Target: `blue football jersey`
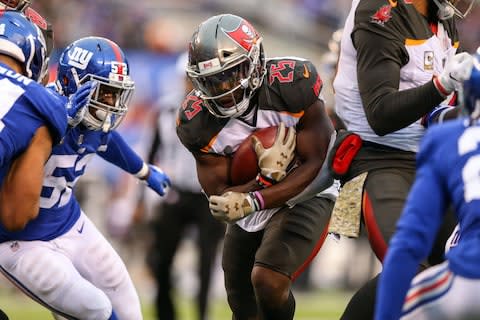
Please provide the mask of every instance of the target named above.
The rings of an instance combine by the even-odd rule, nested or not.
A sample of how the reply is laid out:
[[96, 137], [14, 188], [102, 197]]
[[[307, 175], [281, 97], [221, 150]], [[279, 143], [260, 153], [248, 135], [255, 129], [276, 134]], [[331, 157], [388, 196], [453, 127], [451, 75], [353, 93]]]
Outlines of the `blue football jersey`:
[[88, 163], [96, 153], [106, 147], [110, 134], [99, 131], [90, 131], [80, 126], [68, 131], [61, 143], [53, 147], [52, 152], [45, 166], [45, 172], [40, 201], [40, 210], [37, 218], [29, 222], [23, 230], [16, 232], [9, 232], [3, 231], [0, 235], [0, 240], [40, 240], [47, 241], [55, 238], [67, 232], [74, 224], [80, 216], [80, 206], [73, 193], [73, 189], [76, 182], [85, 172]]
[[416, 179], [411, 189], [401, 217], [397, 225], [397, 230], [391, 241], [385, 262], [377, 295], [378, 307], [375, 319], [399, 319], [405, 296], [410, 286], [410, 282], [416, 273], [420, 262], [426, 257], [430, 251], [449, 205], [453, 205], [460, 227], [461, 236], [457, 246], [447, 253], [450, 268], [454, 273], [469, 278], [480, 278], [480, 247], [477, 242], [480, 237], [480, 125], [469, 125], [469, 119], [460, 119], [435, 126], [428, 130], [422, 141], [417, 159], [417, 168]]
[[39, 127], [47, 124], [53, 137], [54, 141], [58, 142], [63, 136], [67, 127], [67, 119], [65, 107], [65, 99], [50, 90], [46, 90], [44, 87], [30, 79], [15, 72], [5, 65], [0, 63], [0, 174], [0, 182], [2, 181], [10, 166], [12, 160], [27, 148], [34, 134]]

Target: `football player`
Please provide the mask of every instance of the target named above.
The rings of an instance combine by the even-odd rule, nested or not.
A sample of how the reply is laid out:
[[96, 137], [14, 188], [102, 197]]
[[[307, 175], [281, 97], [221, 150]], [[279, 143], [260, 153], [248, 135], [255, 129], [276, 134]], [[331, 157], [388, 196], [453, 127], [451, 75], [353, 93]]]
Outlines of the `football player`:
[[79, 125], [69, 131], [60, 144], [54, 147], [45, 165], [45, 174], [43, 178], [43, 187], [39, 200], [40, 212], [37, 218], [29, 223], [21, 232], [12, 233], [0, 229], [0, 263], [3, 274], [31, 297], [54, 312], [69, 319], [142, 319], [139, 298], [124, 263], [112, 247], [82, 211], [73, 193], [74, 184], [84, 174], [87, 164], [95, 154], [139, 178], [160, 195], [164, 195], [170, 182], [168, 177], [158, 168], [147, 164], [131, 149], [114, 129], [118, 127], [128, 110], [128, 105], [134, 90], [134, 84], [129, 75], [129, 65], [121, 48], [110, 40], [98, 37], [86, 37], [73, 42], [61, 54], [58, 67], [58, 91], [68, 97], [72, 96], [83, 83], [94, 82], [84, 117]]
[[[375, 319], [381, 320], [398, 319], [432, 320], [455, 319], [480, 319], [480, 306], [478, 302], [480, 287], [480, 249], [478, 242], [480, 231], [480, 198], [479, 187], [480, 147], [478, 143], [480, 138], [480, 47], [473, 57], [474, 62], [470, 77], [463, 83], [463, 109], [470, 115], [442, 125], [432, 127], [426, 134], [422, 141], [417, 159], [417, 174], [385, 259], [384, 268], [380, 278]], [[427, 256], [433, 245], [436, 234], [444, 218], [446, 208], [450, 205], [454, 205], [461, 232], [461, 239], [446, 254], [446, 261], [419, 274], [414, 278], [419, 262]]]
[[68, 111], [65, 107], [66, 100], [46, 89], [38, 83], [43, 76], [47, 67], [45, 41], [39, 28], [19, 12], [2, 10], [0, 16], [1, 33], [0, 38], [0, 106], [2, 111], [0, 115], [0, 219], [2, 232], [11, 232], [22, 229], [28, 221], [36, 217], [39, 210], [39, 200], [44, 170], [43, 165], [48, 158], [53, 145], [61, 140], [67, 129], [67, 117], [76, 117], [86, 104], [90, 88], [90, 83], [82, 86], [76, 94], [71, 97]]
[[[332, 207], [338, 191], [332, 179], [320, 182], [321, 170], [331, 139], [336, 135], [321, 98], [322, 80], [311, 62], [302, 58], [286, 57], [267, 59], [264, 52], [262, 38], [247, 20], [231, 14], [222, 14], [210, 18], [199, 25], [190, 42], [187, 73], [195, 88], [186, 98], [179, 111], [177, 133], [184, 146], [195, 156], [199, 181], [209, 198], [210, 210], [217, 219], [228, 223], [224, 241], [222, 263], [228, 300], [234, 319], [294, 319], [295, 303], [290, 284], [313, 259], [324, 241]], [[272, 148], [264, 148], [257, 139], [254, 144], [260, 170], [256, 178], [242, 185], [231, 185], [229, 173], [232, 152], [255, 130], [278, 125], [279, 129]], [[288, 167], [295, 155], [298, 160], [295, 168]]]
[[[364, 140], [348, 171], [342, 178], [343, 186], [339, 198], [353, 190], [361, 203], [358, 225], [362, 224], [368, 236], [371, 247], [378, 258], [382, 262], [415, 174], [415, 158], [419, 142], [425, 131], [422, 119], [441, 104], [455, 104], [456, 96], [455, 89], [465, 77], [465, 71], [469, 69], [468, 53], [459, 53], [459, 39], [455, 20], [466, 16], [471, 9], [474, 1], [425, 0], [399, 1], [395, 0], [354, 0], [345, 24], [341, 42], [338, 69], [334, 82], [336, 112], [349, 130], [357, 134]], [[341, 319], [373, 319], [376, 277], [360, 289], [352, 298]], [[449, 214], [428, 260], [421, 264], [425, 267], [443, 261], [444, 245], [456, 222], [453, 214]], [[437, 117], [447, 118], [456, 116], [456, 108], [450, 108], [447, 115], [442, 112], [436, 113]], [[453, 6], [468, 3], [464, 8]]]

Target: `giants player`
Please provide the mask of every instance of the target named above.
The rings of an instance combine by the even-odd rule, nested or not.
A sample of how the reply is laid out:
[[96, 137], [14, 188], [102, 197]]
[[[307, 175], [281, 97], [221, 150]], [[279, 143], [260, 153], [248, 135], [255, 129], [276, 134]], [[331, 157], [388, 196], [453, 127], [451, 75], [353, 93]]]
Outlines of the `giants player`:
[[46, 55], [46, 44], [40, 29], [19, 12], [0, 10], [0, 27], [2, 31], [0, 35], [0, 157], [0, 229], [4, 232], [12, 232], [20, 230], [32, 219], [38, 215], [40, 194], [44, 170], [43, 165], [47, 160], [54, 144], [59, 142], [66, 133], [68, 117], [81, 120], [81, 115], [87, 100], [91, 86], [88, 82], [70, 97], [68, 114], [65, 107], [66, 100], [46, 89], [38, 83], [43, 77], [47, 70]]
[[122, 50], [113, 42], [105, 38], [87, 37], [76, 41], [69, 45], [60, 56], [57, 81], [59, 92], [66, 96], [74, 95], [80, 84], [94, 81], [85, 115], [80, 124], [68, 132], [60, 144], [54, 147], [46, 163], [42, 192], [39, 198], [40, 212], [37, 218], [29, 223], [22, 231], [13, 233], [0, 228], [0, 261], [2, 273], [32, 298], [54, 312], [69, 319], [116, 319], [135, 320], [142, 319], [139, 299], [126, 268], [120, 257], [83, 212], [73, 193], [74, 184], [85, 172], [86, 166], [95, 154], [139, 178], [160, 195], [164, 195], [166, 187], [170, 184], [168, 177], [156, 167], [145, 164], [114, 130], [120, 123], [128, 111], [128, 105], [134, 89], [134, 83], [129, 76], [129, 65]]
[[[228, 223], [224, 244], [222, 263], [228, 300], [234, 319], [294, 319], [295, 301], [291, 291], [291, 283], [312, 260], [320, 248], [327, 234], [327, 227], [337, 190], [332, 178], [321, 181], [321, 168], [334, 130], [319, 96], [322, 88], [322, 81], [313, 64], [307, 60], [291, 57], [266, 59], [261, 37], [247, 20], [234, 15], [225, 14], [212, 17], [203, 22], [193, 34], [190, 45], [187, 73], [195, 88], [186, 98], [179, 111], [177, 133], [184, 146], [195, 156], [199, 180], [209, 199], [211, 212], [218, 219]], [[274, 145], [266, 150], [258, 140], [255, 145], [261, 171], [256, 178], [243, 185], [232, 186], [228, 175], [231, 155], [245, 138], [257, 129], [276, 125], [280, 125]], [[287, 174], [287, 166], [296, 152], [301, 164]], [[325, 190], [320, 193], [311, 190]]]
[[[480, 233], [480, 195], [479, 191], [480, 125], [479, 121], [480, 109], [480, 47], [473, 58], [474, 62], [471, 75], [463, 84], [463, 108], [469, 116], [431, 128], [423, 139], [417, 159], [417, 175], [386, 256], [377, 294], [377, 305], [375, 319], [381, 320], [398, 319], [432, 320], [455, 319], [480, 319], [480, 306], [478, 302], [480, 287], [480, 248], [478, 244]], [[443, 221], [446, 209], [449, 205], [453, 205], [462, 235], [456, 246], [450, 249], [446, 255], [446, 261], [419, 274], [410, 282], [416, 273], [418, 263], [427, 256], [433, 244], [435, 236]]]

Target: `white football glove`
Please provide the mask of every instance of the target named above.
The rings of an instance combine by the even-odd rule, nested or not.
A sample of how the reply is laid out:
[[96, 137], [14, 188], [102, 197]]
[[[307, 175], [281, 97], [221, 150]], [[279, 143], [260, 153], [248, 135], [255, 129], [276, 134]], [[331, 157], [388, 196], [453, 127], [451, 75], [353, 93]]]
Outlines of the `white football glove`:
[[212, 214], [217, 220], [223, 221], [229, 223], [233, 223], [260, 209], [255, 197], [250, 193], [242, 193], [229, 191], [219, 196], [213, 195], [209, 197], [209, 207]]
[[451, 93], [456, 89], [460, 88], [462, 82], [470, 77], [473, 64], [473, 59], [471, 55], [465, 52], [454, 55], [448, 60], [442, 72], [439, 76], [434, 78], [434, 83], [437, 89], [443, 96], [447, 96]]
[[285, 137], [285, 130], [286, 132], [285, 124], [281, 122], [277, 130], [275, 141], [271, 147], [265, 149], [261, 142], [254, 136], [252, 136], [254, 150], [256, 152], [261, 175], [277, 182], [281, 181], [286, 175], [286, 171], [288, 166], [294, 158], [296, 145], [296, 133], [294, 127], [289, 127], [287, 135]]

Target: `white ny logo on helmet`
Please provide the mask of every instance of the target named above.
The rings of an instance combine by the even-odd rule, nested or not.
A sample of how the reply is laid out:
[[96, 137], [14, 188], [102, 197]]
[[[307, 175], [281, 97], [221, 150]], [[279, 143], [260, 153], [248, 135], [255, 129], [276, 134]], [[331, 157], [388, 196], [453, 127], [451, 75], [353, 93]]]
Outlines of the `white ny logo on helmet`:
[[85, 49], [78, 47], [74, 47], [73, 51], [69, 51], [68, 54], [69, 59], [68, 64], [74, 67], [79, 69], [84, 70], [87, 68], [88, 64], [91, 59], [93, 55], [93, 52], [91, 52]]

